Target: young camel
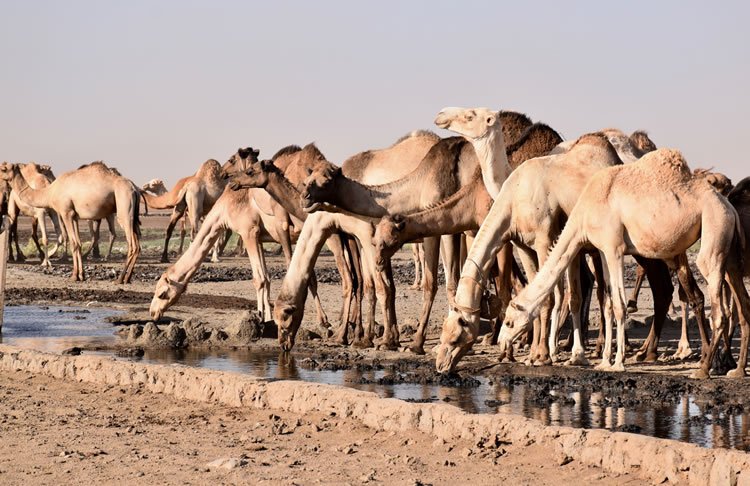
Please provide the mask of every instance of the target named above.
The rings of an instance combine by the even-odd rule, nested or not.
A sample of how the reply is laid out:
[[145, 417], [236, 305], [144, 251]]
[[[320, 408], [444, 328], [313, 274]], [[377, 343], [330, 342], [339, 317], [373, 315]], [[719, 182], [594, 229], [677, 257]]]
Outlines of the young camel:
[[107, 167], [103, 162], [94, 162], [62, 175], [45, 188], [39, 189], [32, 189], [24, 178], [18, 165], [5, 162], [0, 167], [0, 179], [7, 180], [22, 202], [34, 207], [50, 208], [56, 211], [63, 221], [70, 241], [73, 255], [73, 273], [70, 279], [82, 282], [85, 278], [81, 250], [81, 243], [78, 223], [80, 219], [97, 220], [107, 217], [116, 212], [119, 224], [123, 227], [128, 245], [128, 253], [123, 271], [118, 278], [118, 283], [129, 283], [136, 260], [140, 252], [140, 229], [139, 216], [140, 192], [131, 181], [123, 177], [114, 169]]
[[[445, 199], [421, 211], [406, 215], [384, 216], [376, 226], [373, 242], [376, 252], [376, 264], [380, 269], [404, 243], [417, 239], [445, 234], [453, 234], [479, 230], [492, 205], [493, 201], [488, 192], [481, 172], [481, 168], [477, 166], [474, 181]], [[546, 125], [537, 123], [528, 128], [517, 142], [507, 148], [507, 156], [512, 169], [516, 169], [523, 161], [547, 154], [562, 141], [560, 135]], [[507, 282], [496, 282], [501, 302], [500, 318], [510, 299], [510, 294]], [[415, 335], [412, 347], [418, 350], [423, 350], [426, 329], [420, 326]], [[496, 339], [499, 328], [499, 324], [493, 331], [491, 340]]]
[[750, 300], [743, 284], [740, 252], [744, 244], [738, 215], [730, 203], [703, 177], [694, 177], [679, 151], [659, 148], [631, 164], [604, 169], [593, 176], [577, 202], [559, 239], [548, 259], [532, 282], [511, 302], [500, 337], [503, 346], [509, 346], [529, 321], [579, 251], [590, 244], [601, 252], [607, 267], [606, 275], [611, 298], [606, 311], [617, 322], [617, 349], [614, 364], [610, 364], [611, 353], [612, 319], [607, 320], [606, 339], [602, 362], [597, 368], [618, 371], [624, 370], [624, 320], [626, 316], [623, 265], [624, 255], [631, 254], [670, 261], [681, 255], [700, 237], [702, 243], [696, 263], [708, 282], [714, 336], [708, 353], [693, 376], [700, 378], [708, 377], [712, 358], [721, 335], [726, 331], [727, 311], [722, 299], [722, 285], [726, 277], [738, 306], [742, 333], [742, 345], [737, 368], [728, 374], [733, 377], [744, 376], [750, 331], [747, 319], [750, 314]]
[[[257, 201], [264, 199], [267, 193], [261, 189], [241, 189], [231, 181], [234, 190], [226, 190], [206, 217], [203, 225], [186, 252], [161, 277], [156, 287], [150, 308], [151, 315], [156, 319], [160, 319], [165, 310], [174, 304], [185, 290], [189, 281], [198, 269], [211, 248], [220, 237], [226, 228], [239, 233], [247, 249], [253, 272], [253, 279], [258, 301], [258, 310], [266, 321], [271, 320], [270, 294], [270, 282], [268, 278], [262, 248], [262, 241], [280, 242], [281, 238], [275, 223], [275, 216], [262, 210]], [[289, 164], [293, 161], [303, 165], [313, 165], [317, 160], [318, 149], [312, 144], [303, 149], [295, 146], [283, 149], [274, 157], [284, 159], [283, 164]], [[310, 289], [314, 296], [318, 315], [318, 325], [328, 327], [327, 318], [318, 297], [314, 273], [310, 282]], [[329, 246], [340, 266], [343, 261], [343, 254], [340, 245], [336, 246], [335, 241]], [[297, 237], [298, 231], [291, 236]], [[289, 227], [282, 231], [289, 232]]]
[[[477, 166], [481, 165], [492, 168], [498, 165], [508, 166], [505, 150], [504, 137], [500, 113], [481, 108], [472, 110], [449, 109], [441, 111], [436, 119], [438, 125], [455, 131], [475, 134], [470, 144], [463, 136], [443, 139], [433, 146], [417, 167], [407, 176], [387, 184], [369, 186], [345, 176], [340, 170], [328, 168], [312, 173], [305, 182], [302, 201], [306, 211], [313, 212], [326, 203], [358, 216], [366, 218], [380, 218], [390, 213], [408, 213], [418, 211], [431, 203], [438, 202], [471, 182]], [[419, 328], [426, 328], [437, 287], [435, 272], [440, 251], [437, 238], [429, 238], [424, 241], [426, 270], [423, 306], [419, 321]], [[451, 236], [443, 240], [452, 248], [444, 253], [444, 265], [447, 270], [449, 302], [456, 285], [451, 283], [451, 277], [457, 270], [457, 240]], [[398, 330], [393, 322], [386, 322], [384, 335], [379, 344], [390, 349], [398, 349]], [[508, 167], [492, 173], [502, 174], [511, 172]], [[476, 143], [482, 147], [478, 154], [471, 143]], [[394, 308], [394, 304], [390, 302], [385, 307]]]

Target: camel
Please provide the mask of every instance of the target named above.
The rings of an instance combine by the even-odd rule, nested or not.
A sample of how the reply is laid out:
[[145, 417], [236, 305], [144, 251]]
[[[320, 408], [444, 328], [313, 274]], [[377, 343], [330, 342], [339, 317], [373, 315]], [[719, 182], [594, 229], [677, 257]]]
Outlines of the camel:
[[[18, 216], [21, 214], [32, 217], [32, 238], [36, 247], [43, 267], [52, 267], [48, 256], [55, 253], [62, 242], [62, 234], [57, 215], [53, 210], [46, 208], [36, 208], [23, 203], [15, 192], [11, 191], [8, 203], [8, 213], [10, 233], [10, 238], [16, 249], [16, 261], [21, 261], [25, 259], [19, 245], [17, 229]], [[22, 175], [33, 189], [41, 189], [47, 187], [54, 179], [49, 166], [44, 166], [33, 163], [19, 165]], [[45, 220], [45, 216], [49, 217], [58, 236], [58, 242], [51, 253], [48, 248], [48, 240]], [[38, 236], [39, 228], [41, 232], [41, 246]]]
[[[263, 189], [243, 189], [232, 180], [232, 190], [225, 190], [207, 216], [195, 239], [184, 254], [162, 275], [156, 286], [150, 309], [153, 319], [160, 319], [166, 309], [173, 305], [185, 291], [189, 281], [198, 269], [211, 248], [227, 228], [237, 232], [243, 240], [247, 249], [253, 272], [253, 279], [258, 301], [258, 310], [265, 321], [271, 321], [270, 286], [262, 250], [262, 241], [280, 242], [281, 236], [277, 231], [274, 214], [263, 211], [257, 201], [264, 199], [267, 194]], [[321, 154], [314, 145], [311, 144], [302, 149], [293, 145], [278, 152], [275, 157], [283, 166], [295, 162], [303, 165], [312, 166]], [[311, 291], [315, 297], [319, 325], [328, 327], [327, 318], [317, 295], [317, 287], [313, 273], [310, 283]], [[331, 244], [331, 249], [339, 262], [344, 261], [340, 245]], [[298, 231], [294, 231], [292, 238], [297, 237]], [[289, 228], [283, 230], [288, 232]]]
[[56, 211], [64, 223], [73, 255], [73, 272], [71, 279], [75, 281], [85, 280], [78, 223], [80, 219], [99, 220], [116, 212], [118, 221], [124, 230], [128, 244], [128, 253], [123, 271], [117, 279], [118, 283], [129, 283], [136, 260], [140, 252], [140, 237], [139, 216], [140, 192], [131, 181], [123, 177], [115, 169], [107, 167], [103, 162], [97, 161], [80, 167], [76, 170], [63, 174], [44, 189], [32, 189], [24, 178], [19, 165], [4, 163], [0, 166], [0, 178], [9, 182], [21, 201], [33, 207], [50, 208]]
[[[477, 167], [473, 181], [445, 199], [421, 211], [406, 215], [389, 215], [382, 218], [376, 226], [373, 241], [376, 251], [376, 265], [380, 268], [406, 242], [421, 238], [479, 230], [494, 201], [487, 190], [485, 181], [481, 172], [481, 167]], [[520, 139], [508, 148], [506, 155], [513, 169], [517, 168], [522, 162], [548, 153], [562, 141], [561, 137], [552, 129], [546, 125], [537, 123], [526, 129]], [[423, 349], [426, 328], [420, 327], [416, 332], [413, 346], [418, 350]], [[510, 299], [507, 283], [498, 283], [498, 291], [504, 294], [500, 298], [503, 309]], [[492, 334], [496, 338], [495, 329]]]
[[[708, 353], [692, 376], [699, 378], [708, 378], [712, 359], [721, 335], [726, 332], [727, 310], [722, 300], [722, 287], [725, 276], [738, 307], [742, 334], [742, 345], [737, 367], [727, 375], [733, 377], [744, 377], [750, 329], [747, 319], [750, 314], [750, 299], [742, 281], [741, 254], [745, 244], [738, 214], [726, 198], [720, 195], [705, 177], [693, 175], [680, 152], [672, 149], [659, 149], [645, 155], [634, 163], [605, 169], [594, 174], [578, 200], [558, 241], [536, 277], [510, 304], [500, 336], [501, 344], [507, 347], [520, 334], [579, 251], [589, 245], [601, 252], [607, 267], [607, 283], [610, 288], [607, 312], [617, 324], [617, 348], [614, 363], [610, 363], [611, 353], [612, 319], [608, 319], [604, 354], [598, 369], [624, 371], [624, 320], [627, 312], [624, 289], [623, 256], [629, 254], [670, 261], [681, 255], [700, 238], [701, 244], [697, 264], [708, 283], [714, 336]], [[658, 215], [652, 208], [659, 208]]]
[[[162, 263], [168, 262], [169, 242], [176, 223], [187, 213], [191, 227], [191, 238], [195, 237], [199, 227], [200, 221], [210, 210], [223, 192], [226, 184], [226, 175], [234, 171], [246, 169], [247, 159], [257, 160], [258, 151], [250, 147], [239, 149], [222, 167], [215, 159], [210, 159], [203, 163], [194, 175], [180, 179], [171, 191], [158, 195], [153, 195], [146, 191], [142, 192], [144, 200], [148, 207], [159, 209], [174, 209], [166, 231], [164, 247], [161, 258]], [[217, 251], [211, 260], [218, 261]]]

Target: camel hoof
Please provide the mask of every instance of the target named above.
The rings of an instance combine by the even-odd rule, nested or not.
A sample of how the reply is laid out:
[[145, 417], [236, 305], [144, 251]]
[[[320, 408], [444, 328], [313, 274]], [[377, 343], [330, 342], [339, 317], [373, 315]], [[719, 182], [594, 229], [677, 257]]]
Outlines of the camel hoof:
[[425, 355], [426, 353], [424, 349], [423, 344], [415, 343], [406, 348], [406, 351], [413, 353], [417, 355]]
[[698, 368], [691, 374], [691, 378], [696, 379], [708, 379], [709, 377], [709, 372], [702, 368]]
[[374, 343], [376, 349], [380, 350], [397, 351], [399, 348], [399, 343], [392, 340], [394, 339], [388, 339], [384, 337], [375, 340]]
[[654, 352], [640, 352], [635, 355], [636, 362], [640, 362], [649, 363], [653, 363], [657, 362], [658, 358], [657, 354]]
[[671, 360], [685, 360], [692, 356], [693, 352], [692, 348], [688, 347], [684, 347], [682, 348], [678, 348], [676, 352], [672, 355], [670, 357]]
[[418, 284], [412, 284], [410, 287], [410, 289], [415, 290], [421, 290], [420, 285]]
[[609, 360], [602, 360], [599, 364], [594, 367], [595, 370], [600, 371], [609, 371], [611, 367], [611, 364], [607, 361]]
[[577, 355], [572, 355], [570, 359], [565, 363], [569, 366], [588, 366], [589, 362], [587, 358], [582, 354], [575, 354]]
[[625, 371], [625, 367], [623, 362], [615, 362], [609, 369], [609, 371], [618, 372], [623, 372]]
[[539, 357], [533, 361], [533, 366], [537, 367], [551, 365], [552, 361], [550, 357]]
[[168, 257], [166, 256], [162, 256], [160, 260], [160, 263], [170, 263], [170, 261]]
[[627, 312], [629, 313], [633, 313], [638, 311], [638, 307], [636, 302], [632, 300], [629, 300], [627, 304]]
[[352, 347], [360, 349], [372, 348], [374, 345], [371, 339], [367, 338], [363, 338], [361, 339], [355, 339], [352, 343]]
[[739, 367], [735, 369], [728, 372], [726, 376], [730, 378], [742, 378], [746, 376], [745, 370]]

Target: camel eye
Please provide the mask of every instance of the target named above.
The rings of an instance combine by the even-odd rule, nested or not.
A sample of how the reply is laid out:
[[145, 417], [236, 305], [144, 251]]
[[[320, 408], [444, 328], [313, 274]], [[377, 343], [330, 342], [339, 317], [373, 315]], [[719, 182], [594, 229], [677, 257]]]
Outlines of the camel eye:
[[313, 171], [312, 168], [307, 168], [307, 172], [308, 176], [312, 175]]
[[167, 299], [168, 297], [168, 290], [163, 290], [158, 296], [159, 299]]

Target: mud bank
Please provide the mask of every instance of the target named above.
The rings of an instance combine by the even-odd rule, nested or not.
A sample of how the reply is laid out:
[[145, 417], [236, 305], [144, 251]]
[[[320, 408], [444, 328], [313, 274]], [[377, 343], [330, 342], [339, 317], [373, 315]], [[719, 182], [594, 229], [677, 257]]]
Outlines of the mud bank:
[[527, 445], [536, 444], [550, 448], [550, 456], [561, 459], [573, 458], [613, 473], [630, 473], [651, 481], [701, 485], [710, 484], [750, 485], [750, 455], [732, 450], [708, 449], [671, 440], [657, 439], [626, 433], [542, 425], [532, 420], [503, 414], [483, 415], [467, 414], [449, 405], [437, 404], [407, 403], [399, 400], [378, 398], [375, 394], [326, 385], [286, 381], [271, 382], [231, 373], [181, 367], [137, 364], [94, 356], [62, 356], [23, 350], [0, 344], [0, 368], [13, 371], [20, 370], [62, 379], [121, 386], [139, 386], [151, 392], [169, 394], [177, 398], [206, 402], [216, 402], [231, 406], [276, 409], [299, 413], [318, 411], [358, 420], [375, 430], [388, 431], [418, 430], [446, 441], [469, 440], [479, 448], [495, 448], [507, 443]]

